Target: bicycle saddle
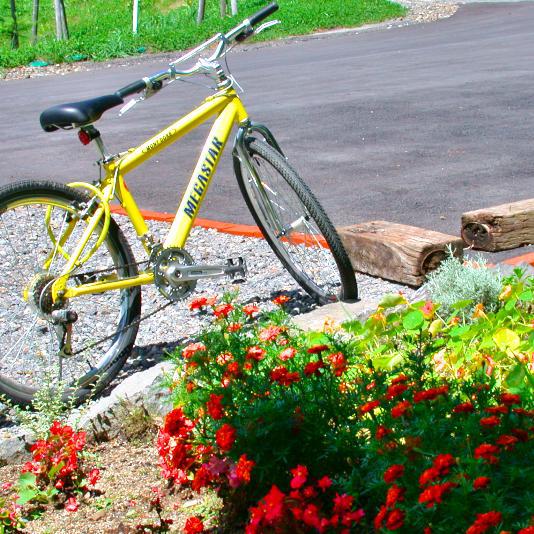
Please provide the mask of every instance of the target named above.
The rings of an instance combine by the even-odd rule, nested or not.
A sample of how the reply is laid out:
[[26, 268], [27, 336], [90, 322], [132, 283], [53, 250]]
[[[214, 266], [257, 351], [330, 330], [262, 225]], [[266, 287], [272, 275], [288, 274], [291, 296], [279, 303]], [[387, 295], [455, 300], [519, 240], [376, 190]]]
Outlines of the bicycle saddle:
[[40, 118], [40, 123], [43, 129], [47, 132], [51, 132], [60, 129], [70, 129], [88, 125], [98, 120], [105, 111], [123, 103], [122, 97], [116, 94], [112, 94], [77, 102], [58, 105], [49, 108], [42, 112]]

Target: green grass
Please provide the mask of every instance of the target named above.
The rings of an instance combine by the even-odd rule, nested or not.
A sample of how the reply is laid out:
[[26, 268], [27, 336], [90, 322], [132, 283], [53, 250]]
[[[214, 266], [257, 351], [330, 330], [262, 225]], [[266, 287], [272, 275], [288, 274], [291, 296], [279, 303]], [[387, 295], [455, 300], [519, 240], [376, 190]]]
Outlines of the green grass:
[[[206, 19], [199, 27], [195, 23], [197, 2], [192, 0], [184, 3], [174, 0], [140, 0], [139, 34], [135, 36], [131, 33], [132, 0], [65, 0], [71, 37], [69, 41], [59, 42], [54, 39], [54, 15], [51, 1], [41, 1], [39, 40], [36, 46], [30, 46], [31, 18], [31, 0], [17, 0], [17, 12], [20, 36], [20, 47], [17, 51], [10, 48], [11, 19], [8, 0], [0, 0], [0, 69], [24, 65], [37, 59], [55, 63], [70, 61], [80, 55], [97, 61], [136, 54], [143, 48], [148, 52], [182, 50], [200, 42], [217, 32], [227, 30], [255, 11], [267, 4], [266, 0], [240, 0], [238, 17], [221, 19], [218, 12], [219, 1], [211, 0], [206, 1]], [[405, 12], [404, 8], [387, 0], [279, 0], [280, 10], [274, 15], [282, 21], [281, 25], [262, 34], [262, 39], [272, 39], [284, 36], [305, 34], [316, 30], [343, 27], [352, 27], [402, 16]]]

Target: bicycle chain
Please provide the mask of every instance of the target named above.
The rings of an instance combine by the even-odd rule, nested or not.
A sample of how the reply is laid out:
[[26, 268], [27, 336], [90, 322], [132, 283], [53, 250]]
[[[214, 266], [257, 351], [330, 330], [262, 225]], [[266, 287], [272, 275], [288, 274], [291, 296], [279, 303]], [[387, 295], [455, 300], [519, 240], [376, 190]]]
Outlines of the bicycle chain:
[[[100, 345], [119, 334], [139, 324], [150, 317], [161, 311], [172, 304], [174, 303], [171, 300], [155, 310], [143, 316], [110, 335], [93, 342], [78, 350], [74, 351], [68, 357], [77, 355], [85, 351]], [[111, 268], [103, 269], [95, 271], [91, 271], [90, 273], [78, 273], [68, 278], [75, 278], [81, 276], [93, 275], [113, 271], [117, 269], [113, 267]], [[149, 263], [149, 259], [144, 261], [122, 265], [121, 268], [128, 268], [132, 266], [138, 266]]]

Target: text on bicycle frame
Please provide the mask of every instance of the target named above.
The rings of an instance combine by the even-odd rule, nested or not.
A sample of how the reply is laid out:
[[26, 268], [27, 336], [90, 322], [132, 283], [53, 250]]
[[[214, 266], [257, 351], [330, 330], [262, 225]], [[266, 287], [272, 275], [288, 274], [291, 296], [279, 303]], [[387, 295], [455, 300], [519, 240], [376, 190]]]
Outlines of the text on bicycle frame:
[[214, 136], [211, 142], [211, 146], [208, 150], [201, 168], [201, 172], [197, 175], [196, 180], [193, 185], [193, 190], [188, 199], [184, 211], [192, 220], [195, 216], [205, 191], [209, 182], [210, 177], [216, 165], [224, 143]]

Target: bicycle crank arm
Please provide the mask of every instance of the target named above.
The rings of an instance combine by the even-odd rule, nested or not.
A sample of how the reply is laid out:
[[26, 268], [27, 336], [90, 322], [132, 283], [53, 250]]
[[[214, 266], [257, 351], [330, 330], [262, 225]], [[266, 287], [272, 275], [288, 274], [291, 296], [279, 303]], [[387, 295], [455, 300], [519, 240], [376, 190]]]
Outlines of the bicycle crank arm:
[[165, 277], [172, 283], [176, 284], [195, 281], [203, 279], [227, 276], [235, 281], [242, 280], [246, 278], [247, 269], [245, 260], [241, 257], [234, 259], [228, 259], [226, 264], [222, 265], [194, 264], [196, 265], [179, 265], [172, 262], [165, 270]]

